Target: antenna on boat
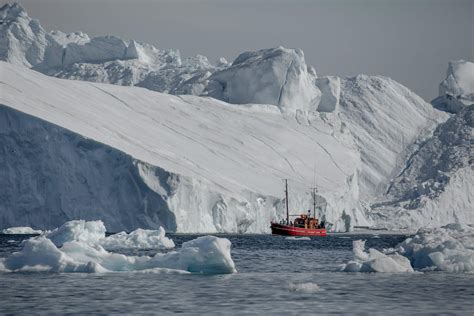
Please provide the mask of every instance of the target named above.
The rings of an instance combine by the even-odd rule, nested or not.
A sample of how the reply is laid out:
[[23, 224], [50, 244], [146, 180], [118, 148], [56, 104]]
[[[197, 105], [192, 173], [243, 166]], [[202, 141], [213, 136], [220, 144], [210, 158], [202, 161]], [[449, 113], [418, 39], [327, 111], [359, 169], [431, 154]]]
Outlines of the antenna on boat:
[[285, 224], [289, 225], [289, 213], [288, 196], [288, 179], [284, 179], [285, 183], [285, 196], [286, 212], [286, 218], [287, 223]]

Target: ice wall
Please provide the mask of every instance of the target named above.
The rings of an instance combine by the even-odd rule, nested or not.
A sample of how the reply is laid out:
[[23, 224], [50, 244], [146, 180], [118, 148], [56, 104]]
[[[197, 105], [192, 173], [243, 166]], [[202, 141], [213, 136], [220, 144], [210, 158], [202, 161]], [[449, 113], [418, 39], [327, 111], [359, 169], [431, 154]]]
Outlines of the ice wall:
[[[282, 178], [290, 179], [290, 205], [292, 213], [299, 214], [313, 204], [308, 190], [314, 182], [318, 188], [321, 205], [317, 213], [340, 230], [350, 229], [354, 225], [367, 225], [366, 215], [359, 205], [358, 177], [359, 157], [342, 129], [334, 135], [334, 127], [320, 118], [301, 125], [294, 119], [256, 107], [239, 107], [207, 98], [195, 97], [177, 97], [153, 92], [145, 89], [96, 84], [52, 78], [31, 70], [0, 62], [3, 84], [0, 102], [9, 106], [2, 108], [1, 146], [6, 163], [1, 165], [6, 196], [2, 222], [5, 227], [36, 224], [49, 228], [72, 218], [103, 219], [110, 231], [129, 230], [137, 227], [154, 228], [162, 226], [172, 231], [189, 232], [268, 232], [270, 221], [284, 218]], [[13, 109], [25, 112], [35, 117], [18, 112]]]

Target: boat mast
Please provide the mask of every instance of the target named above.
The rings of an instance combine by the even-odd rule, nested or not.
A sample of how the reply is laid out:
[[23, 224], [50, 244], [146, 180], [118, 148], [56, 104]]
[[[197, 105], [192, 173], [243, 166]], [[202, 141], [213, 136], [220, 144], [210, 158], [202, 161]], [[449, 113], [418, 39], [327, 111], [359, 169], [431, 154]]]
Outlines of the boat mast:
[[316, 207], [316, 187], [313, 187], [313, 218], [316, 218], [315, 214], [316, 212], [315, 213]]
[[285, 193], [286, 209], [286, 216], [287, 220], [286, 218], [287, 225], [289, 225], [289, 214], [288, 197], [288, 181], [289, 180], [285, 179]]

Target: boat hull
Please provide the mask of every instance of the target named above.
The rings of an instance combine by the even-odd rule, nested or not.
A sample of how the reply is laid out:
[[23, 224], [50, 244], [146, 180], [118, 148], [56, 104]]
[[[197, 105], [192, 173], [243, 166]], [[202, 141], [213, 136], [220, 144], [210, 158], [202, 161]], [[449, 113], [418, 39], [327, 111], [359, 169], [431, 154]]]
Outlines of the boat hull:
[[272, 234], [276, 235], [295, 236], [327, 236], [327, 233], [325, 228], [314, 229], [310, 229], [298, 227], [282, 224], [275, 223], [271, 223], [271, 228]]

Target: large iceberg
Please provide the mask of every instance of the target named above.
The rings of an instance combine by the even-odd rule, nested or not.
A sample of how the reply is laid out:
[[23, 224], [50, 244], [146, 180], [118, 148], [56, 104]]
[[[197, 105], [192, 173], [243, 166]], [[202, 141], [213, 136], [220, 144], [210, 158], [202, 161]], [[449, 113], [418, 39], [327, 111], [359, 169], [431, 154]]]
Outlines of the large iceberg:
[[136, 87], [124, 87], [53, 78], [28, 69], [0, 62], [0, 71], [3, 81], [0, 112], [0, 142], [5, 150], [5, 164], [0, 165], [0, 172], [8, 176], [0, 177], [0, 185], [6, 189], [3, 194], [8, 197], [0, 206], [0, 222], [6, 227], [34, 221], [36, 225], [49, 229], [73, 218], [102, 219], [109, 231], [131, 231], [139, 227], [155, 229], [162, 225], [167, 231], [190, 232], [268, 232], [270, 220], [284, 217], [284, 208], [281, 178], [290, 179], [290, 206], [294, 212], [309, 208], [312, 198], [306, 191], [315, 184], [318, 188], [318, 216], [324, 216], [338, 230], [350, 229], [351, 225], [369, 225], [363, 210], [359, 206], [358, 187], [359, 155], [351, 142], [348, 131], [336, 129], [318, 116], [302, 125], [296, 119], [255, 107], [231, 105], [211, 98], [167, 95]]
[[[7, 272], [34, 271], [65, 272], [102, 273], [106, 272], [133, 271], [163, 271], [167, 273], [170, 269], [179, 272], [185, 272], [209, 274], [223, 274], [236, 272], [235, 265], [230, 254], [231, 243], [228, 239], [206, 236], [201, 237], [184, 243], [180, 249], [166, 253], [158, 253], [153, 256], [128, 256], [121, 254], [109, 252], [100, 245], [100, 240], [95, 239], [101, 235], [103, 224], [99, 222], [72, 221], [59, 228], [53, 233], [28, 239], [23, 244], [22, 250], [14, 253], [8, 257], [0, 259], [0, 271]], [[60, 241], [61, 246], [57, 246]]]

